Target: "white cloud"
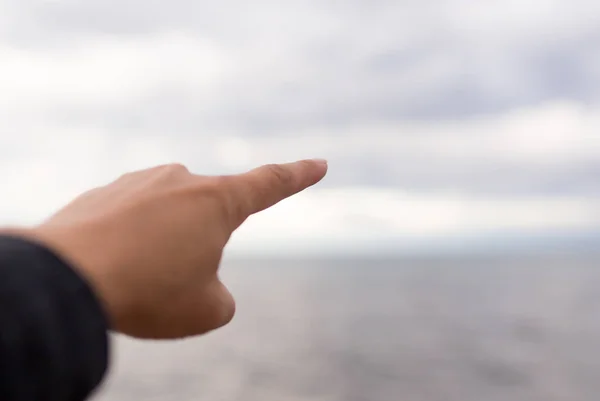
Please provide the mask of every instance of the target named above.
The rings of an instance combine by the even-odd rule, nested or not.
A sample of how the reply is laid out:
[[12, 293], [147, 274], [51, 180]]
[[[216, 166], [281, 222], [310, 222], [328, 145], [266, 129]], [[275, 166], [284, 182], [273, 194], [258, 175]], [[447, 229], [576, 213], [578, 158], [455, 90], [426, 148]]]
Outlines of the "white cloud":
[[2, 93], [0, 104], [4, 112], [29, 110], [34, 113], [62, 106], [84, 105], [100, 107], [130, 104], [156, 92], [174, 87], [184, 86], [191, 92], [199, 93], [217, 83], [227, 70], [227, 64], [217, 46], [209, 41], [174, 32], [170, 34], [125, 40], [111, 35], [94, 37], [69, 48], [51, 48], [47, 50], [21, 48], [8, 45], [0, 45], [0, 86]]
[[592, 212], [600, 195], [600, 78], [596, 48], [600, 40], [599, 3], [589, 0], [563, 1], [559, 0], [491, 1], [480, 4], [465, 0], [319, 2], [262, 0], [250, 3], [233, 0], [217, 3], [177, 0], [167, 3], [133, 0], [25, 2], [14, 0], [0, 0], [0, 177], [4, 190], [0, 207], [0, 222], [36, 222], [86, 188], [104, 183], [125, 171], [173, 161], [183, 162], [201, 174], [237, 172], [265, 163], [315, 157], [330, 159], [330, 177], [315, 191], [259, 218], [239, 238], [288, 238], [287, 221], [302, 238], [344, 238], [353, 234], [365, 241], [381, 236], [453, 236], [461, 233], [503, 229], [555, 231], [600, 226]]
[[[482, 5], [465, 0], [348, 2], [334, 3], [291, 1], [281, 4], [271, 1], [253, 2], [251, 6], [237, 0], [216, 4], [199, 1], [177, 0], [166, 4], [158, 2], [95, 0], [84, 2], [27, 2], [3, 0], [6, 33], [0, 35], [1, 72], [0, 85], [14, 102], [24, 97], [34, 104], [44, 98], [48, 106], [77, 110], [89, 104], [109, 107], [105, 120], [111, 120], [110, 111], [143, 108], [148, 97], [169, 100], [162, 91], [182, 91], [190, 108], [216, 119], [223, 118], [247, 131], [249, 123], [264, 122], [257, 130], [278, 129], [290, 122], [296, 125], [316, 120], [397, 119], [413, 116], [428, 118], [506, 110], [512, 106], [529, 105], [567, 95], [579, 100], [599, 99], [600, 77], [593, 65], [597, 64], [598, 3], [592, 0], [562, 1], [538, 0], [519, 1], [489, 1]], [[147, 110], [143, 118], [152, 119], [152, 110]]]
[[[88, 187], [103, 184], [126, 171], [174, 161], [185, 163], [198, 173], [212, 174], [242, 171], [266, 163], [324, 156], [330, 160], [330, 177], [320, 186], [253, 218], [235, 237], [231, 249], [243, 252], [270, 252], [277, 249], [335, 247], [348, 243], [368, 245], [374, 241], [398, 241], [405, 243], [426, 239], [448, 239], [506, 232], [535, 233], [543, 232], [556, 233], [600, 229], [600, 195], [552, 194], [505, 194], [501, 197], [466, 191], [459, 186], [433, 186], [426, 191], [396, 186], [378, 187], [343, 181], [349, 171], [359, 172], [362, 166], [359, 160], [390, 161], [400, 157], [399, 163], [390, 163], [387, 175], [401, 174], [400, 168], [424, 171], [443, 176], [445, 169], [457, 169], [458, 174], [472, 174], [464, 166], [492, 169], [512, 165], [524, 170], [539, 165], [560, 170], [576, 162], [597, 160], [600, 156], [599, 111], [565, 102], [503, 115], [459, 121], [357, 127], [339, 132], [307, 131], [295, 135], [274, 137], [245, 137], [210, 135], [188, 138], [168, 136], [117, 136], [98, 128], [82, 136], [73, 128], [58, 126], [38, 127], [30, 131], [38, 134], [21, 137], [0, 137], [0, 143], [22, 151], [10, 158], [10, 152], [0, 165], [0, 181], [3, 185], [4, 195], [0, 207], [0, 223], [32, 223], [41, 219]], [[496, 175], [486, 176], [491, 181], [516, 180], [520, 177], [502, 175], [500, 170]]]
[[381, 241], [388, 248], [396, 242], [397, 251], [429, 240], [450, 239], [454, 237], [469, 238], [479, 235], [520, 233], [524, 235], [542, 232], [556, 232], [597, 229], [600, 225], [600, 199], [580, 198], [551, 198], [537, 197], [504, 199], [457, 196], [438, 194], [412, 194], [397, 190], [375, 190], [371, 188], [339, 188], [330, 190], [316, 190], [287, 201], [251, 219], [234, 237], [230, 248], [235, 252], [261, 252], [273, 253], [333, 248], [350, 250], [365, 247], [365, 243]]

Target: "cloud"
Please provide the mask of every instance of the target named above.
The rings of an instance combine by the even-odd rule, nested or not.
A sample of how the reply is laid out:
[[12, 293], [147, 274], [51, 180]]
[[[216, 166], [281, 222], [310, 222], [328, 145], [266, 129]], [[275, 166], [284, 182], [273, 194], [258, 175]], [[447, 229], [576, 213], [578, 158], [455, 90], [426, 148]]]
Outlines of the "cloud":
[[[245, 136], [235, 131], [211, 130], [188, 136], [172, 134], [131, 135], [126, 126], [119, 129], [93, 124], [69, 124], [59, 121], [29, 120], [22, 117], [5, 124], [4, 131], [19, 133], [0, 137], [0, 147], [4, 161], [4, 171], [17, 170], [9, 163], [44, 163], [49, 166], [73, 164], [95, 165], [104, 172], [101, 178], [106, 179], [124, 170], [145, 167], [152, 164], [173, 161], [183, 162], [199, 173], [214, 174], [238, 172], [265, 163], [316, 157], [327, 157], [331, 163], [330, 177], [321, 185], [332, 187], [343, 186], [362, 186], [392, 188], [418, 192], [481, 194], [507, 197], [519, 195], [553, 194], [583, 196], [596, 196], [600, 190], [596, 174], [600, 168], [600, 109], [583, 107], [569, 102], [550, 104], [531, 109], [524, 109], [498, 116], [479, 117], [454, 121], [356, 124], [341, 128], [317, 127], [293, 130], [282, 136]], [[89, 176], [91, 186], [95, 176]]]
[[166, 88], [186, 87], [188, 91], [208, 88], [217, 81], [226, 68], [216, 46], [208, 41], [175, 33], [156, 38], [125, 40], [113, 37], [99, 37], [91, 39], [82, 46], [70, 50], [60, 49], [36, 51], [8, 46], [0, 46], [1, 67], [0, 82], [4, 94], [0, 104], [5, 112], [29, 110], [40, 112], [78, 105], [97, 108], [111, 106], [130, 105]]
[[[357, 0], [334, 4], [311, 1], [289, 1], [284, 4], [265, 0], [247, 4], [238, 0], [215, 3], [184, 0], [165, 3], [135, 0], [74, 2], [66, 1], [22, 3], [15, 0], [4, 0], [6, 29], [2, 37], [7, 45], [43, 54], [52, 61], [63, 52], [73, 59], [74, 80], [81, 76], [93, 76], [108, 89], [115, 87], [124, 91], [142, 80], [153, 80], [154, 88], [146, 90], [145, 97], [131, 99], [130, 92], [102, 111], [93, 103], [97, 119], [110, 120], [133, 114], [150, 123], [168, 116], [155, 114], [156, 108], [168, 108], [174, 97], [185, 111], [203, 114], [204, 119], [191, 119], [187, 132], [200, 121], [218, 125], [228, 124], [247, 133], [281, 133], [291, 126], [324, 125], [381, 120], [452, 118], [476, 114], [505, 112], [515, 107], [526, 107], [558, 98], [567, 98], [585, 102], [597, 102], [600, 91], [599, 55], [594, 51], [600, 43], [600, 27], [594, 17], [600, 10], [596, 1], [582, 0], [572, 2], [541, 0], [486, 2], [485, 7], [457, 0], [439, 2], [381, 1], [367, 3]], [[194, 82], [193, 67], [199, 67], [197, 76], [203, 76], [204, 64], [220, 73], [209, 78], [213, 85], [176, 85], [169, 81], [178, 76]], [[75, 101], [62, 112], [74, 114], [86, 109], [86, 102]], [[200, 93], [212, 101], [194, 103]], [[44, 76], [52, 81], [56, 70], [52, 69]], [[73, 72], [62, 64], [55, 66], [61, 71]], [[40, 69], [45, 60], [34, 59], [35, 63]], [[129, 81], [133, 69], [138, 73]], [[113, 77], [123, 68], [123, 75]], [[171, 61], [171, 68], [162, 68]]]
[[[381, 228], [378, 210], [389, 209], [400, 216], [437, 215], [431, 222], [420, 221], [424, 234], [450, 236], [465, 230], [523, 229], [520, 222], [550, 231], [598, 224], [590, 211], [600, 195], [600, 74], [598, 2], [588, 0], [562, 1], [544, 0], [471, 2], [463, 0], [395, 1], [391, 0], [331, 2], [262, 0], [250, 3], [234, 0], [216, 3], [189, 0], [157, 1], [34, 1], [0, 0], [0, 180], [6, 189], [0, 208], [0, 222], [35, 222], [88, 187], [105, 183], [124, 171], [172, 161], [183, 162], [199, 173], [218, 174], [242, 171], [263, 163], [325, 156], [331, 163], [330, 175], [315, 194], [287, 210], [290, 221], [304, 213], [319, 216], [318, 202], [344, 203], [349, 197], [358, 196], [354, 214], [322, 206], [333, 218], [311, 228], [311, 234], [354, 232], [347, 225]], [[416, 233], [416, 223], [404, 219], [387, 234]], [[269, 226], [268, 217], [254, 229], [285, 237], [284, 227]], [[541, 210], [537, 220], [530, 221], [525, 210]], [[473, 218], [465, 210], [478, 211]]]
[[252, 219], [235, 238], [231, 248], [236, 252], [260, 252], [336, 249], [351, 243], [357, 249], [384, 246], [412, 247], [433, 241], [454, 241], [458, 238], [471, 238], [467, 242], [479, 236], [600, 230], [600, 195], [597, 177], [600, 143], [596, 134], [600, 120], [600, 110], [584, 108], [570, 103], [559, 103], [503, 115], [435, 123], [417, 122], [394, 125], [357, 126], [341, 131], [306, 130], [293, 135], [275, 137], [261, 136], [209, 135], [194, 137], [164, 136], [118, 136], [100, 128], [87, 130], [84, 137], [73, 127], [32, 125], [25, 136], [1, 138], [1, 149], [13, 148], [0, 165], [0, 177], [5, 193], [0, 209], [0, 223], [35, 223], [90, 186], [105, 184], [125, 171], [176, 161], [186, 163], [195, 173], [220, 174], [240, 172], [264, 163], [320, 156], [330, 160], [330, 175], [320, 186]]
[[502, 243], [502, 238], [516, 234], [525, 237], [543, 232], [584, 232], [597, 230], [600, 225], [600, 198], [584, 198], [526, 197], [507, 199], [406, 193], [399, 190], [378, 190], [357, 187], [315, 191], [288, 201], [250, 220], [234, 237], [230, 249], [246, 254], [258, 253], [283, 254], [294, 252], [336, 251], [349, 253], [356, 252], [384, 251], [389, 253], [410, 251], [425, 246], [445, 244], [458, 240], [471, 245], [475, 249], [473, 238], [491, 238]]

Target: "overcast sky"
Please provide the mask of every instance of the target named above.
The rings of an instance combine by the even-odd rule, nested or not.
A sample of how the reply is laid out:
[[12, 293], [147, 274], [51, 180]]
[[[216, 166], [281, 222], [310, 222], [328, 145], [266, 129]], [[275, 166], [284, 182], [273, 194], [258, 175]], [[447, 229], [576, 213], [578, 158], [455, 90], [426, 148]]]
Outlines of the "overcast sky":
[[234, 239], [233, 248], [262, 251], [297, 247], [370, 246], [376, 242], [393, 248], [417, 239], [436, 241], [493, 234], [562, 233], [600, 231], [600, 2], [593, 0], [349, 0], [225, 1], [179, 0], [167, 1], [133, 0], [0, 0], [0, 182], [3, 188], [0, 204], [0, 223], [35, 223], [83, 190], [111, 180], [124, 171], [172, 161], [186, 163], [195, 173], [216, 174], [243, 171], [259, 164], [311, 157], [329, 158], [331, 175], [318, 187], [251, 220]]

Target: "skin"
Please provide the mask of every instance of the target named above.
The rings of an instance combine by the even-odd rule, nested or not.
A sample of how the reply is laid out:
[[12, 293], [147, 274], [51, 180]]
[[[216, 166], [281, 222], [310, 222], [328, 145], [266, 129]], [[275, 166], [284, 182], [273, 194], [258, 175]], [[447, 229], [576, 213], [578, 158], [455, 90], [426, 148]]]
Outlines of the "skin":
[[264, 166], [244, 174], [233, 176], [209, 177], [192, 174], [183, 165], [171, 164], [126, 174], [110, 184], [84, 193], [42, 224], [28, 229], [8, 229], [3, 232], [25, 237], [49, 247], [71, 263], [90, 284], [100, 299], [115, 331], [140, 339], [173, 339], [199, 335], [221, 327], [231, 321], [235, 312], [235, 300], [219, 279], [218, 272], [223, 250], [234, 231], [249, 217], [319, 182], [327, 173], [327, 162], [319, 160], [306, 160], [289, 164]]

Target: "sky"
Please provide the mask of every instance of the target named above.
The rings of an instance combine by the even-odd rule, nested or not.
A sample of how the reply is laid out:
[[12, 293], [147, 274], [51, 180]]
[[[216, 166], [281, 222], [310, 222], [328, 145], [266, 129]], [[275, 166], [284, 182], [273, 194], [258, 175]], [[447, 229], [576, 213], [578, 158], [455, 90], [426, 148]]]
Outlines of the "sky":
[[0, 0], [0, 181], [3, 191], [0, 201], [0, 224], [36, 224], [82, 191], [111, 181], [124, 172], [170, 162], [181, 162], [198, 174], [221, 174], [241, 172], [261, 164], [316, 157], [328, 158], [331, 172], [320, 185], [253, 218], [233, 237], [230, 249], [241, 253], [372, 252], [432, 251], [453, 245], [475, 250], [490, 244], [524, 242], [537, 238], [600, 238], [600, 41], [600, 3], [593, 0], [419, 0], [287, 0], [161, 1], [143, 0]]

